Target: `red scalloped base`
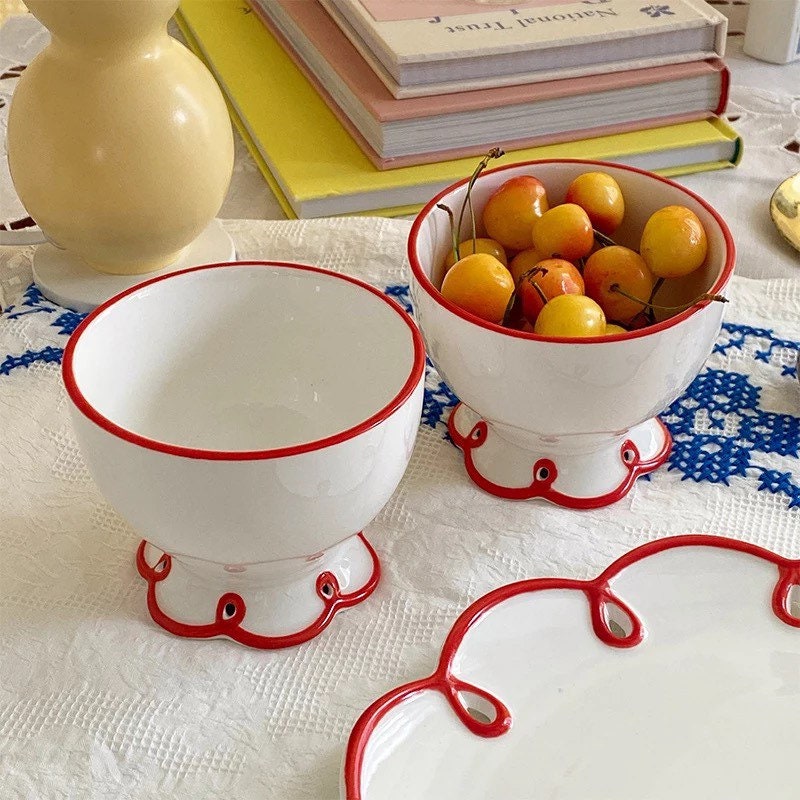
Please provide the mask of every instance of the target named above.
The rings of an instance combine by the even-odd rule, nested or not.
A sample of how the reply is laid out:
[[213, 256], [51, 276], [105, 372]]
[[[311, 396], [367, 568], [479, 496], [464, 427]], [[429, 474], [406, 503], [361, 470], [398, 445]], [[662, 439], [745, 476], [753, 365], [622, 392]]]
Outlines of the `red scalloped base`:
[[[521, 500], [540, 498], [562, 507], [583, 510], [600, 508], [613, 504], [628, 494], [639, 477], [655, 470], [667, 460], [671, 451], [673, 442], [671, 434], [666, 426], [659, 418], [654, 418], [664, 433], [664, 444], [660, 451], [646, 460], [641, 458], [635, 444], [630, 439], [622, 443], [621, 456], [629, 469], [625, 478], [619, 485], [610, 491], [598, 496], [573, 496], [558, 491], [552, 487], [558, 473], [557, 464], [550, 458], [539, 458], [532, 466], [532, 481], [528, 486], [510, 487], [494, 483], [479, 472], [472, 453], [483, 444], [488, 433], [488, 424], [483, 420], [478, 421], [467, 436], [460, 434], [455, 425], [456, 412], [463, 403], [459, 403], [453, 409], [448, 420], [448, 430], [452, 440], [462, 450], [466, 470], [473, 483], [488, 493], [504, 499]], [[540, 469], [547, 473], [547, 479], [539, 479]]]
[[324, 604], [324, 610], [314, 622], [302, 630], [287, 635], [269, 636], [257, 634], [242, 627], [246, 612], [245, 602], [239, 594], [230, 592], [222, 595], [218, 600], [214, 622], [202, 625], [190, 625], [171, 618], [163, 612], [158, 603], [156, 591], [157, 585], [169, 575], [173, 559], [165, 552], [154, 566], [150, 566], [145, 559], [146, 540], [142, 540], [137, 550], [136, 563], [138, 572], [147, 582], [147, 604], [150, 615], [154, 622], [174, 635], [187, 638], [200, 639], [226, 637], [246, 646], [258, 649], [279, 649], [299, 645], [317, 636], [327, 627], [338, 612], [361, 603], [373, 592], [380, 580], [381, 568], [377, 554], [362, 532], [359, 537], [372, 558], [373, 570], [369, 580], [364, 586], [352, 593], [341, 593], [337, 579], [331, 572], [321, 572], [316, 581], [316, 591]]

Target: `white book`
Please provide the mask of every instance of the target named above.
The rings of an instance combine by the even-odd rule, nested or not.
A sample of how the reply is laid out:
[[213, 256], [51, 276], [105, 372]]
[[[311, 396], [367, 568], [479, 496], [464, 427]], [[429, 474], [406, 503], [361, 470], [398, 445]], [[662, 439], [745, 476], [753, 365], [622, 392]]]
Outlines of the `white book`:
[[505, 84], [547, 80], [724, 56], [727, 18], [703, 0], [669, 0], [651, 3], [646, 0], [528, 0], [522, 5], [477, 0], [324, 0], [323, 4], [355, 45], [366, 49], [400, 87], [454, 82], [473, 83], [496, 79]]

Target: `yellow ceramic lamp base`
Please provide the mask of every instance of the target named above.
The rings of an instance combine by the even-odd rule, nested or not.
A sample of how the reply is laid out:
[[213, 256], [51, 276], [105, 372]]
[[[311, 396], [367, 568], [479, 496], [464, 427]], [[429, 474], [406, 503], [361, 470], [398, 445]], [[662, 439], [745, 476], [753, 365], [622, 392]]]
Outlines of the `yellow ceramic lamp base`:
[[235, 247], [231, 238], [216, 218], [205, 229], [198, 238], [185, 248], [178, 259], [165, 268], [145, 275], [117, 275], [98, 272], [76, 255], [48, 244], [38, 245], [33, 258], [33, 271], [35, 283], [46, 297], [53, 302], [82, 313], [89, 312], [115, 295], [147, 279], [203, 264], [227, 262], [236, 259]]
[[[20, 201], [51, 242], [94, 268], [92, 277], [105, 286], [107, 274], [128, 276], [136, 283], [178, 260], [178, 255], [200, 238], [223, 204], [232, 173], [234, 153], [231, 125], [224, 99], [212, 75], [196, 57], [167, 34], [167, 24], [179, 0], [28, 0], [29, 9], [52, 33], [51, 41], [29, 64], [16, 85], [9, 111], [7, 130], [9, 170]], [[201, 263], [208, 258], [189, 255], [191, 263]]]

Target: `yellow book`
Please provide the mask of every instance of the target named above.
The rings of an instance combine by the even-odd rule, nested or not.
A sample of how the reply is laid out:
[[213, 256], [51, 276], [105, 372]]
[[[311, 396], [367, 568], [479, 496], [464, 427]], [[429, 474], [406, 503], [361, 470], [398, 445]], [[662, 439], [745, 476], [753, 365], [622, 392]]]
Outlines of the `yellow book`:
[[[190, 47], [207, 63], [225, 92], [233, 119], [252, 154], [288, 215], [305, 218], [347, 214], [395, 215], [413, 213], [440, 190], [471, 173], [478, 159], [474, 157], [386, 170], [376, 168], [244, 0], [183, 0], [177, 19]], [[741, 157], [742, 141], [736, 132], [721, 119], [713, 119], [509, 152], [500, 163], [548, 158], [579, 158], [620, 162], [670, 175], [733, 166]]]

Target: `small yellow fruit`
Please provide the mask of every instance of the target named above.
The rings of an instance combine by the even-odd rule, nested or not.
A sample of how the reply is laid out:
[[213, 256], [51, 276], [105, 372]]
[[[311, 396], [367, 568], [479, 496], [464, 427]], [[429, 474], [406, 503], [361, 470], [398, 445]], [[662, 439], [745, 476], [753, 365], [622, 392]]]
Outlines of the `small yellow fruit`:
[[675, 278], [687, 275], [699, 268], [705, 260], [707, 253], [707, 236], [702, 224], [696, 214], [684, 206], [672, 205], [663, 208], [652, 214], [646, 223], [641, 236], [639, 252], [654, 276], [662, 278]]
[[573, 180], [569, 186], [565, 198], [565, 203], [573, 203], [582, 207], [587, 213], [594, 227], [602, 233], [611, 234], [618, 228], [624, 217], [624, 199], [621, 189], [615, 179], [606, 173], [600, 172], [588, 172], [580, 175]]
[[620, 334], [627, 333], [627, 330], [621, 326], [611, 323], [606, 324], [605, 334], [607, 336]]
[[[474, 253], [487, 253], [494, 256], [505, 266], [508, 262], [505, 250], [501, 244], [493, 239], [485, 238], [477, 238], [473, 241], [471, 238], [464, 241], [459, 244], [459, 253], [461, 258]], [[455, 253], [452, 248], [446, 256], [444, 264], [446, 269], [449, 269], [456, 261]]]
[[532, 246], [547, 257], [557, 257], [573, 262], [588, 255], [592, 250], [595, 243], [591, 222], [585, 210], [576, 204], [564, 203], [551, 208], [534, 221], [532, 228]]
[[565, 294], [554, 297], [543, 307], [536, 320], [534, 328], [536, 334], [549, 337], [589, 337], [606, 335], [606, 318], [600, 306], [592, 299], [583, 295]]
[[441, 295], [459, 307], [487, 321], [499, 324], [503, 319], [508, 304], [515, 287], [514, 281], [508, 269], [495, 257], [485, 253], [478, 253], [468, 255], [456, 262], [446, 274], [441, 287]]

